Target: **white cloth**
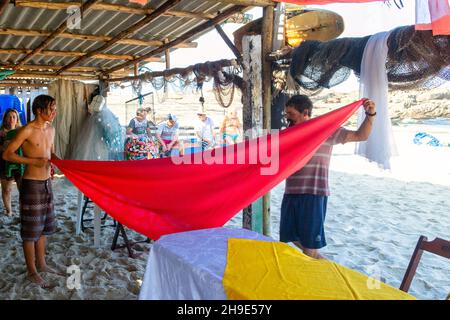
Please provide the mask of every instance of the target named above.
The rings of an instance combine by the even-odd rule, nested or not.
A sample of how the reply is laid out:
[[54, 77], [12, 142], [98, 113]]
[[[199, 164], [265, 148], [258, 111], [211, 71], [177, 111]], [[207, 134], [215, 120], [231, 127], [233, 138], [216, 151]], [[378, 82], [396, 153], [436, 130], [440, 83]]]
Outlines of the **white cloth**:
[[213, 228], [172, 234], [164, 236], [154, 243], [151, 249], [139, 297], [140, 300], [197, 300], [201, 299], [216, 300], [223, 300], [227, 299], [222, 283], [227, 261], [227, 246], [229, 238], [241, 238], [271, 241], [275, 240], [255, 232], [243, 229]]
[[201, 138], [204, 139], [208, 140], [212, 142], [214, 141], [213, 133], [214, 129], [214, 124], [211, 118], [207, 117], [205, 121], [203, 121], [199, 120], [197, 125], [196, 128], [196, 132], [198, 132]]
[[[388, 51], [387, 40], [390, 32], [382, 32], [371, 36], [368, 41], [364, 51], [361, 65], [360, 86], [360, 98], [370, 98], [376, 105], [376, 109], [377, 115], [374, 121], [372, 131], [367, 141], [357, 143], [355, 153], [365, 157], [369, 160], [378, 163], [383, 169], [390, 169], [390, 158], [397, 154], [388, 107], [388, 82], [386, 69], [385, 65]], [[358, 114], [358, 128], [364, 120], [366, 116], [362, 106]]]

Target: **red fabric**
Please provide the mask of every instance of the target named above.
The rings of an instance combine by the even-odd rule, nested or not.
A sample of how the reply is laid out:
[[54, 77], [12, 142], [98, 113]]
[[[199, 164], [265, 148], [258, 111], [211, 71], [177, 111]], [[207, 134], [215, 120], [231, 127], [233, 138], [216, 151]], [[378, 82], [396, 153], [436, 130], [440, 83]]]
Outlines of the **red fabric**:
[[[178, 232], [222, 226], [238, 212], [265, 194], [283, 180], [304, 166], [321, 144], [354, 113], [364, 100], [361, 100], [296, 126], [280, 131], [279, 136], [279, 171], [273, 175], [260, 175], [260, 169], [270, 167], [262, 160], [255, 164], [227, 164], [175, 164], [171, 158], [135, 161], [87, 161], [54, 159], [52, 161], [76, 187], [112, 217], [128, 227], [155, 240], [163, 235]], [[266, 141], [258, 139], [243, 142], [220, 149], [205, 151], [203, 155], [213, 155], [220, 150], [226, 151], [244, 149], [234, 155], [234, 163], [245, 150], [246, 157], [258, 154], [257, 148], [269, 147], [276, 136], [271, 134]], [[190, 158], [196, 155], [185, 155]]]

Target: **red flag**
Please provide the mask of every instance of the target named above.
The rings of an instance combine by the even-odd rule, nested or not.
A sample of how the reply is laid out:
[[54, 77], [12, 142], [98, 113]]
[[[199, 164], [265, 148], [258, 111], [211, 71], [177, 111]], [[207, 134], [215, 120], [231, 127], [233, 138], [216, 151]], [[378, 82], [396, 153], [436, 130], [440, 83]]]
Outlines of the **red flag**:
[[[265, 194], [279, 183], [304, 166], [320, 145], [348, 119], [364, 101], [360, 100], [354, 103], [290, 128], [263, 137], [216, 149], [183, 157], [165, 158], [151, 160], [129, 161], [100, 161], [52, 160], [76, 187], [112, 217], [128, 227], [155, 240], [163, 235], [178, 232], [222, 226], [238, 212]], [[190, 161], [203, 162], [186, 164]], [[184, 164], [177, 164], [183, 160]]]

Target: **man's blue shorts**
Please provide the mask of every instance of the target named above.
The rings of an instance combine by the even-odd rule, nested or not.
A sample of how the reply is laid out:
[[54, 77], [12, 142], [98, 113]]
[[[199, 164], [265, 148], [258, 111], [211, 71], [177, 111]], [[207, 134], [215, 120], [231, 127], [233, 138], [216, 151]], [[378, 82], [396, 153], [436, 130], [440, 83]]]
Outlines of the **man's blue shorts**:
[[318, 249], [326, 246], [324, 226], [327, 204], [327, 196], [304, 194], [284, 194], [281, 207], [280, 232], [280, 241], [287, 242], [299, 241], [303, 247], [311, 249]]

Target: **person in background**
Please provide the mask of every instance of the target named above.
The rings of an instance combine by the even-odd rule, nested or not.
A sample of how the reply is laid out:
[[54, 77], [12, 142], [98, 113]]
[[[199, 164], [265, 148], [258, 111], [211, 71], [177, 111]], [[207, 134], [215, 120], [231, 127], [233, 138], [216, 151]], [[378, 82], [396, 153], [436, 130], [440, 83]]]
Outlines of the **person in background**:
[[173, 148], [178, 148], [180, 155], [184, 155], [183, 149], [183, 145], [179, 138], [178, 134], [179, 126], [177, 122], [177, 118], [173, 113], [169, 113], [165, 121], [158, 125], [156, 133], [156, 137], [159, 142], [161, 147], [161, 151], [164, 156], [169, 156]]
[[239, 138], [242, 137], [242, 125], [239, 119], [235, 110], [229, 110], [228, 114], [225, 117], [220, 128], [220, 133], [222, 137], [224, 146], [225, 145], [233, 144], [237, 143]]
[[198, 138], [201, 143], [202, 149], [203, 151], [209, 149], [213, 147], [215, 143], [215, 136], [214, 123], [212, 119], [201, 109], [197, 113], [199, 121], [196, 127], [195, 131]]
[[[4, 213], [8, 216], [12, 216], [11, 195], [13, 181], [15, 181], [19, 191], [20, 189], [20, 184], [23, 173], [24, 167], [23, 165], [16, 165], [16, 168], [9, 170], [9, 163], [2, 159], [0, 161], [0, 173], [2, 196], [5, 211]], [[0, 151], [3, 153], [10, 141], [9, 137], [15, 135], [17, 129], [21, 127], [21, 124], [18, 112], [14, 109], [7, 109], [4, 114], [0, 128]]]
[[148, 108], [147, 109], [143, 108], [138, 108], [136, 112], [136, 116], [132, 119], [131, 119], [126, 132], [127, 135], [135, 135], [139, 136], [146, 135], [151, 138], [151, 127], [155, 125], [151, 122], [152, 121], [147, 120]]

